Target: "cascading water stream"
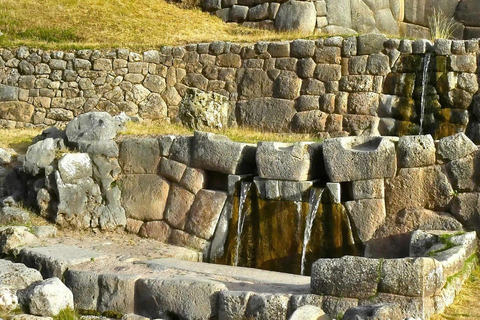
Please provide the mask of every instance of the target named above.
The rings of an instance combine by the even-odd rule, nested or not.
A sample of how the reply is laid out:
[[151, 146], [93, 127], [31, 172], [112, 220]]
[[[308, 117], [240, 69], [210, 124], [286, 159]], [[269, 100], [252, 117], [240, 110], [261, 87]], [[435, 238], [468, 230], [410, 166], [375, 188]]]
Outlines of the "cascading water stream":
[[243, 209], [246, 199], [248, 192], [249, 191], [252, 184], [251, 182], [241, 182], [240, 195], [239, 202], [238, 221], [237, 228], [236, 249], [235, 253], [234, 266], [238, 266], [239, 256], [239, 252], [241, 240], [241, 233], [242, 235], [246, 215], [243, 214]]
[[305, 229], [304, 234], [302, 251], [301, 264], [301, 269], [300, 274], [303, 275], [305, 271], [306, 250], [310, 240], [313, 223], [315, 219], [319, 206], [323, 192], [324, 189], [312, 188], [310, 192], [309, 201], [309, 211], [307, 217]]
[[423, 124], [425, 112], [425, 111], [426, 89], [428, 81], [428, 70], [431, 58], [431, 53], [426, 53], [424, 57], [423, 66], [422, 83], [421, 104], [420, 120], [419, 127], [419, 135], [423, 135]]

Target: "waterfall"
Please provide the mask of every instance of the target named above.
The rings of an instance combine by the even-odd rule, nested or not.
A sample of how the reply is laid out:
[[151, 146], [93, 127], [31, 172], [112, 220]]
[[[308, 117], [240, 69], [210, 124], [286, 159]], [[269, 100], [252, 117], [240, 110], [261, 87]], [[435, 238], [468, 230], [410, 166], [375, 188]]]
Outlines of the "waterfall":
[[301, 230], [302, 212], [302, 202], [300, 201], [296, 201], [293, 203], [295, 203], [297, 214], [297, 234], [299, 235], [301, 234]]
[[246, 199], [248, 192], [249, 191], [252, 184], [251, 182], [241, 182], [240, 195], [239, 202], [238, 221], [237, 228], [236, 249], [235, 253], [234, 266], [238, 266], [239, 255], [239, 251], [241, 240], [241, 233], [242, 235], [246, 215], [243, 214], [243, 209]]
[[301, 264], [301, 270], [300, 274], [303, 275], [305, 271], [306, 250], [310, 240], [313, 223], [317, 213], [323, 192], [325, 190], [316, 188], [312, 188], [310, 192], [309, 201], [309, 211], [306, 220], [306, 224], [304, 234], [302, 251]]
[[426, 53], [424, 57], [423, 66], [422, 83], [421, 104], [420, 121], [419, 126], [420, 126], [419, 130], [419, 134], [422, 135], [423, 131], [423, 124], [425, 112], [426, 86], [427, 88], [428, 78], [428, 68], [430, 63], [431, 57], [431, 53]]

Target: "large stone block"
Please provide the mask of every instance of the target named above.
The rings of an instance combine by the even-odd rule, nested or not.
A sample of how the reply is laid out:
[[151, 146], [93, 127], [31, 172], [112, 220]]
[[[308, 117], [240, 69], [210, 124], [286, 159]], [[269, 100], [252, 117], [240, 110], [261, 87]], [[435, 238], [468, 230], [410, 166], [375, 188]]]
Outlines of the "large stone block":
[[323, 152], [326, 171], [331, 181], [337, 182], [389, 178], [394, 176], [396, 172], [396, 153], [394, 143], [388, 139], [379, 137], [348, 137], [344, 138], [327, 139], [323, 144]]
[[350, 0], [326, 0], [327, 14], [327, 18], [330, 25], [334, 25], [343, 27], [348, 28], [352, 28], [351, 9]]
[[422, 136], [403, 136], [399, 138], [397, 151], [398, 153], [398, 166], [401, 168], [423, 167], [425, 166], [434, 165], [436, 160], [435, 155], [435, 144], [432, 137], [429, 135], [424, 135]]
[[380, 264], [380, 260], [353, 256], [344, 256], [343, 258], [335, 259], [320, 259], [315, 262], [312, 267], [311, 282], [311, 289], [312, 293], [326, 295], [354, 298], [367, 298], [373, 296], [377, 293], [378, 280]]
[[154, 138], [145, 138], [143, 139], [128, 139], [121, 142], [120, 147], [119, 162], [123, 172], [130, 174], [155, 174], [157, 173], [160, 160], [160, 150], [158, 140]]
[[246, 308], [244, 317], [248, 319], [286, 319], [288, 312], [289, 300], [290, 296], [286, 294], [279, 294], [257, 293], [252, 293], [248, 301]]
[[273, 142], [259, 142], [257, 147], [256, 160], [259, 177], [268, 179], [300, 181], [305, 180], [312, 180], [317, 176], [318, 172], [316, 166], [317, 161], [321, 161], [321, 144], [298, 142], [293, 144], [289, 144]]
[[457, 9], [455, 12], [455, 18], [463, 23], [468, 26], [475, 27], [480, 27], [480, 23], [478, 20], [478, 16], [480, 13], [478, 3], [474, 0], [460, 0], [458, 4]]
[[181, 180], [184, 173], [187, 167], [185, 164], [166, 158], [162, 158], [160, 164], [160, 174], [165, 178], [169, 180], [174, 182], [178, 182]]
[[426, 208], [436, 210], [446, 209], [450, 201], [453, 197], [453, 189], [450, 183], [445, 167], [436, 165], [438, 166], [432, 166], [420, 168], [401, 168], [395, 178], [385, 180], [385, 198], [387, 211], [387, 215], [395, 215], [401, 210], [408, 208]]
[[451, 211], [455, 218], [462, 222], [468, 229], [477, 231], [477, 233], [480, 233], [480, 193], [461, 193], [453, 199], [452, 204]]
[[89, 144], [95, 141], [114, 139], [118, 131], [123, 128], [122, 123], [106, 112], [88, 112], [77, 117], [72, 121], [67, 124], [65, 131], [67, 140], [71, 145], [76, 146], [82, 143]]
[[230, 174], [243, 174], [255, 172], [255, 154], [256, 148], [249, 144], [234, 142], [225, 136], [196, 131], [194, 134], [193, 145], [193, 152], [191, 166], [205, 170], [210, 170]]
[[122, 191], [121, 198], [122, 205], [125, 209], [127, 217], [143, 221], [158, 220], [163, 218], [170, 187], [168, 182], [163, 178], [153, 174], [146, 175], [124, 175], [118, 180]]
[[432, 258], [404, 258], [402, 259], [387, 259], [383, 261], [381, 268], [381, 273], [379, 286], [379, 290], [382, 292], [406, 296], [418, 297], [427, 296], [432, 296], [440, 292], [446, 282], [446, 275], [444, 275], [443, 268], [440, 262]]
[[195, 195], [183, 188], [179, 184], [173, 183], [170, 188], [168, 199], [164, 215], [168, 223], [172, 226], [179, 229], [184, 229], [187, 217], [187, 213], [189, 212], [190, 208], [194, 201]]
[[237, 102], [237, 120], [240, 125], [271, 131], [278, 131], [287, 130], [291, 121], [291, 120], [296, 112], [294, 106], [294, 101], [271, 98], [266, 98], [262, 99], [256, 99], [245, 101], [241, 101]]
[[223, 320], [227, 320], [240, 319], [244, 317], [247, 305], [252, 292], [246, 291], [221, 291], [219, 294], [219, 309], [218, 313], [219, 319]]
[[311, 33], [315, 29], [316, 21], [316, 12], [314, 4], [311, 2], [298, 1], [294, 0], [289, 0], [281, 5], [277, 13], [275, 20], [275, 28], [280, 31], [293, 30], [299, 31], [305, 33]]
[[187, 277], [182, 278], [164, 279], [142, 279], [138, 280], [135, 288], [136, 304], [136, 313], [147, 315], [154, 319], [161, 318], [167, 316], [174, 316], [183, 319], [209, 319], [216, 316], [218, 311], [217, 307], [218, 297], [221, 291], [226, 291], [227, 287], [220, 282], [195, 279], [191, 279]]
[[476, 191], [478, 188], [478, 183], [480, 176], [480, 152], [477, 152], [466, 157], [452, 161], [447, 164], [447, 168], [452, 185], [453, 189], [457, 191]]
[[200, 190], [196, 195], [188, 216], [186, 227], [187, 232], [191, 233], [198, 237], [209, 240], [213, 237], [217, 224], [219, 218], [227, 198], [227, 192], [208, 190]]
[[135, 299], [134, 295], [135, 291], [135, 284], [140, 275], [124, 274], [101, 274], [98, 278], [99, 293], [97, 310], [100, 312], [119, 314], [124, 314], [133, 313], [135, 310]]
[[354, 200], [369, 199], [384, 199], [384, 179], [374, 179], [372, 180], [361, 180], [352, 182], [352, 197]]
[[360, 35], [358, 38], [358, 44], [357, 51], [358, 55], [364, 55], [382, 52], [384, 47], [384, 43], [387, 39], [386, 35], [378, 34], [367, 34], [365, 35]]
[[74, 298], [74, 305], [77, 310], [86, 311], [91, 311], [96, 310], [98, 302], [99, 293], [98, 278], [98, 274], [95, 272], [79, 270], [67, 270], [65, 273], [65, 283], [68, 288], [72, 291]]
[[268, 76], [267, 72], [261, 69], [240, 68], [237, 73], [237, 77], [238, 95], [239, 99], [252, 99], [272, 96], [273, 90], [273, 82]]
[[385, 203], [383, 199], [365, 199], [345, 202], [345, 206], [350, 217], [359, 239], [363, 242], [370, 240], [379, 226], [384, 222], [386, 216]]
[[171, 234], [171, 228], [166, 222], [162, 221], [150, 221], [143, 223], [139, 230], [138, 234], [143, 237], [155, 239], [162, 242], [167, 242]]

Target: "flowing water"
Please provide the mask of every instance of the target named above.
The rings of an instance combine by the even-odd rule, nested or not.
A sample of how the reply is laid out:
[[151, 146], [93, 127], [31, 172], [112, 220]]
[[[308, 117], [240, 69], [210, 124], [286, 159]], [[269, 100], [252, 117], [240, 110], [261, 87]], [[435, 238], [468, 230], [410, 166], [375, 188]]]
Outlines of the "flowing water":
[[425, 113], [426, 88], [428, 83], [428, 68], [430, 63], [431, 57], [431, 53], [426, 53], [424, 57], [422, 80], [422, 84], [421, 103], [421, 107], [419, 129], [419, 134], [422, 135], [423, 133], [423, 124]]
[[306, 224], [304, 233], [302, 250], [301, 263], [301, 270], [300, 274], [303, 275], [305, 271], [305, 267], [306, 253], [307, 247], [310, 241], [313, 223], [315, 219], [321, 200], [322, 195], [324, 190], [317, 188], [312, 188], [310, 193], [309, 202], [309, 209], [306, 220]]
[[243, 212], [243, 208], [245, 203], [248, 192], [250, 190], [252, 183], [250, 182], [241, 182], [240, 194], [239, 201], [239, 205], [237, 230], [236, 247], [234, 262], [234, 266], [238, 265], [239, 256], [239, 252], [241, 240], [241, 234], [242, 234], [246, 216]]

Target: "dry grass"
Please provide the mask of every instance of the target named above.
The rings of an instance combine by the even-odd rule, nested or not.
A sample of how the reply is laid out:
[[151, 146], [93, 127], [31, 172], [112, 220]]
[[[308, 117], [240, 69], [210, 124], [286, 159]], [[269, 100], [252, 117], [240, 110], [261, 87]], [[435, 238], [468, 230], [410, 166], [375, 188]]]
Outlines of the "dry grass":
[[448, 307], [442, 315], [437, 315], [432, 317], [431, 320], [469, 320], [480, 319], [480, 266], [478, 266], [471, 274], [468, 280], [464, 284], [460, 294], [456, 298], [454, 304]]
[[448, 39], [452, 38], [453, 34], [459, 25], [453, 17], [447, 17], [443, 11], [434, 9], [432, 15], [428, 19], [429, 28], [431, 40], [440, 39]]
[[20, 154], [24, 154], [31, 143], [33, 138], [42, 132], [43, 129], [0, 129], [0, 147], [6, 149], [13, 149], [16, 153]]
[[0, 37], [0, 47], [11, 47], [26, 45], [48, 49], [104, 48], [125, 47], [138, 50], [158, 48], [163, 45], [172, 45], [219, 40], [241, 42], [253, 42], [261, 40], [277, 40], [297, 38], [301, 36], [313, 36], [296, 33], [278, 33], [270, 31], [245, 28], [234, 24], [228, 24], [213, 16], [198, 9], [184, 9], [161, 0], [150, 1], [146, 0], [46, 0], [39, 1], [17, 0], [0, 0], [0, 29], [5, 35]]
[[[296, 142], [299, 141], [322, 141], [318, 137], [308, 134], [286, 133], [278, 133], [266, 132], [243, 127], [238, 127], [236, 128], [228, 128], [220, 130], [209, 130], [207, 131], [228, 136], [232, 141], [251, 143], [256, 143], [260, 141]], [[125, 131], [120, 134], [125, 135], [158, 135], [171, 134], [192, 135], [194, 131], [180, 125], [155, 122], [147, 122], [137, 123], [129, 122]]]

